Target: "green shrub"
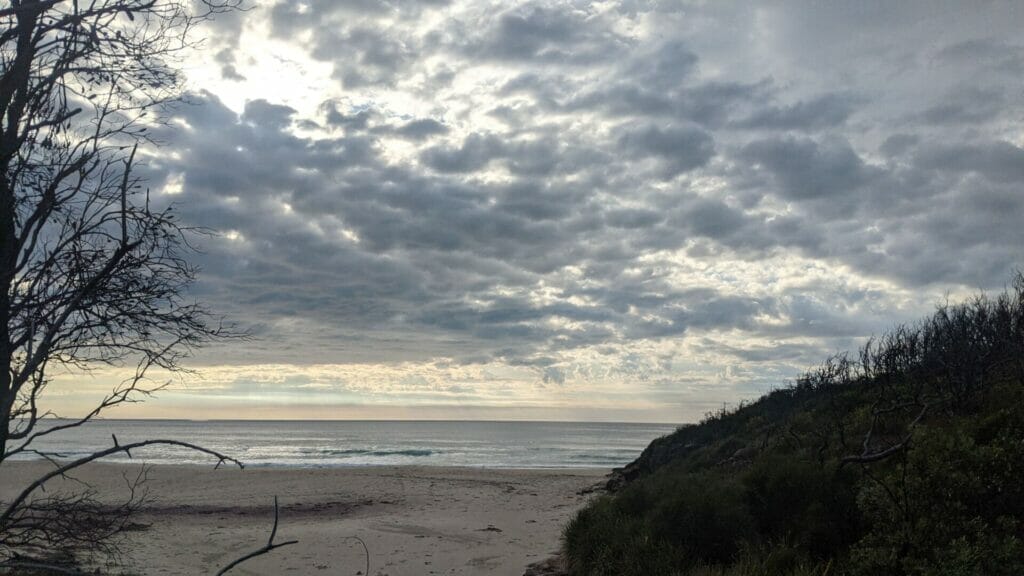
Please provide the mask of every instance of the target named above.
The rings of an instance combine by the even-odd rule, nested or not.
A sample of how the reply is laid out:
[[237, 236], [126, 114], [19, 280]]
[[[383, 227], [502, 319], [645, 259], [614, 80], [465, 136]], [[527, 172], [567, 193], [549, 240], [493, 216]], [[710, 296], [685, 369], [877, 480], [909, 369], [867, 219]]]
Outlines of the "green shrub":
[[795, 458], [770, 455], [755, 462], [745, 474], [746, 500], [762, 540], [785, 543], [810, 557], [818, 558], [826, 557], [835, 550], [850, 544], [858, 535], [860, 522], [856, 499], [856, 484], [857, 476], [852, 468], [839, 469]]
[[677, 549], [681, 558], [685, 559], [686, 564], [709, 563], [725, 563], [734, 560], [743, 545], [756, 537], [753, 519], [746, 508], [743, 489], [739, 483], [716, 475], [690, 475], [679, 477], [667, 475], [659, 477], [653, 488], [658, 496], [656, 504], [649, 509], [646, 516], [650, 532]]
[[631, 485], [614, 498], [602, 498], [580, 512], [566, 527], [565, 536], [568, 560], [572, 573], [594, 575], [600, 574], [641, 575], [671, 574], [702, 563], [727, 563], [735, 559], [742, 545], [755, 536], [754, 525], [744, 503], [744, 493], [739, 483], [707, 475], [683, 475], [659, 474], [644, 482]]
[[632, 468], [640, 474], [617, 493], [595, 500], [567, 525], [565, 547], [572, 575], [831, 576], [1024, 575], [1024, 276], [1018, 275], [1011, 290], [997, 298], [978, 297], [961, 306], [941, 305], [934, 315], [915, 325], [899, 327], [864, 346], [853, 361], [844, 355], [833, 357], [789, 387], [773, 391], [756, 402], [710, 413], [700, 424], [685, 426], [651, 444]]
[[[868, 531], [854, 551], [854, 567], [858, 573], [871, 574], [883, 569], [892, 574], [1024, 574], [1024, 553], [1020, 538], [1024, 508], [1021, 468], [1024, 463], [1024, 446], [1019, 435], [1007, 429], [992, 435], [992, 416], [974, 419], [967, 418], [947, 426], [923, 429], [916, 435], [913, 450], [878, 473], [861, 491], [860, 507], [868, 523]], [[1015, 421], [1016, 417], [1005, 411], [998, 419], [1005, 423]]]

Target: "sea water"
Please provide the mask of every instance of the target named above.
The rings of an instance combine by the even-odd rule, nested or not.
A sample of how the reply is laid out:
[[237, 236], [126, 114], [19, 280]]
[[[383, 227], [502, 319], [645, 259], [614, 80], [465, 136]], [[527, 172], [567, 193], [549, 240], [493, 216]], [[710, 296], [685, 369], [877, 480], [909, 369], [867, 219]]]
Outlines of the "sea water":
[[[618, 467], [634, 460], [653, 439], [674, 431], [675, 425], [651, 424], [570, 422], [446, 421], [191, 421], [169, 420], [95, 420], [81, 427], [37, 440], [34, 448], [58, 453], [64, 458], [75, 458], [113, 445], [112, 434], [123, 444], [150, 439], [173, 439], [201, 445], [239, 459], [248, 466], [322, 467], [382, 465], [420, 465], [511, 468]], [[178, 447], [152, 446], [132, 452], [133, 461], [157, 464], [196, 464], [213, 461], [209, 456]], [[103, 459], [109, 462], [127, 462], [129, 457], [123, 453]]]

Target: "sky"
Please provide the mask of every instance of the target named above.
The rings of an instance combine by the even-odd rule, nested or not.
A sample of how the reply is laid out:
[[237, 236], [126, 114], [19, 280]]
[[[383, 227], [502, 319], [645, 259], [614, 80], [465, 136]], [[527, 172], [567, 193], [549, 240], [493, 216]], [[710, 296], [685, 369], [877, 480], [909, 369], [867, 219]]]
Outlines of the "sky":
[[[155, 197], [175, 203], [183, 221], [220, 231], [199, 241], [197, 298], [255, 337], [202, 349], [188, 365], [196, 371], [146, 403], [122, 407], [110, 417], [232, 418], [509, 419], [683, 422], [783, 385], [831, 354], [854, 349], [868, 337], [930, 313], [939, 301], [1002, 288], [1024, 263], [1024, 105], [1024, 10], [1018, 2], [798, 2], [347, 0], [251, 2], [250, 10], [221, 17], [202, 28], [203, 47], [180, 62], [188, 77], [188, 103], [171, 110], [162, 148], [145, 150], [145, 177]], [[69, 412], [88, 405], [120, 376], [114, 371], [59, 376], [52, 402]]]

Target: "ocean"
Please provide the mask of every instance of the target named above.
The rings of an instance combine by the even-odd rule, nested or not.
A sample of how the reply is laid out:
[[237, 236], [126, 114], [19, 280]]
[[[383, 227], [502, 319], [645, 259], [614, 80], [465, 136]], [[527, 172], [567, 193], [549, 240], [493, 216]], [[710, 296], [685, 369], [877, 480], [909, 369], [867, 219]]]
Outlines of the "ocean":
[[[36, 449], [58, 452], [65, 458], [75, 458], [112, 445], [112, 433], [122, 444], [149, 439], [171, 439], [195, 443], [237, 458], [248, 466], [307, 467], [331, 467], [385, 465], [413, 465], [515, 468], [619, 467], [635, 459], [651, 440], [675, 430], [675, 425], [621, 423], [470, 421], [183, 421], [161, 420], [98, 420], [62, 434], [37, 440]], [[155, 464], [190, 464], [213, 463], [209, 457], [178, 447], [154, 446], [133, 452], [133, 461]], [[105, 458], [107, 462], [129, 462], [125, 454]]]

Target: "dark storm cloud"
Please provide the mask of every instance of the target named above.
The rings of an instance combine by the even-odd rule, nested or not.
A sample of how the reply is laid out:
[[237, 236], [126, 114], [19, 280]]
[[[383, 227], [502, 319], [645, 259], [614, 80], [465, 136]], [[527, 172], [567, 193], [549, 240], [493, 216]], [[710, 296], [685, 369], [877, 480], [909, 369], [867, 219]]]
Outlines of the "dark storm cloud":
[[[900, 6], [803, 10], [784, 2], [754, 7], [632, 1], [610, 9], [566, 2], [499, 3], [489, 8], [457, 2], [315, 2], [279, 2], [268, 10], [272, 32], [278, 39], [303, 38], [309, 57], [332, 64], [335, 84], [313, 112], [254, 97], [237, 115], [208, 93], [175, 113], [189, 126], [164, 136], [181, 156], [156, 158], [150, 168], [155, 183], [182, 174], [181, 211], [189, 221], [224, 231], [203, 256], [202, 297], [267, 334], [288, 333], [291, 347], [252, 353], [290, 361], [405, 360], [501, 361], [538, 370], [538, 381], [559, 386], [572, 376], [565, 364], [575, 350], [601, 350], [611, 357], [636, 344], [697, 341], [710, 333], [757, 340], [745, 345], [711, 338], [697, 348], [742, 362], [772, 364], [771, 373], [829, 352], [920, 311], [888, 293], [865, 294], [862, 284], [885, 282], [896, 292], [999, 286], [1024, 252], [1023, 150], [1020, 142], [1021, 95], [1006, 75], [1022, 55], [1009, 31], [1019, 14], [988, 5], [998, 23], [988, 31], [970, 10], [930, 12], [918, 27], [909, 26], [924, 8]], [[217, 63], [238, 66], [238, 53], [222, 52]]]

